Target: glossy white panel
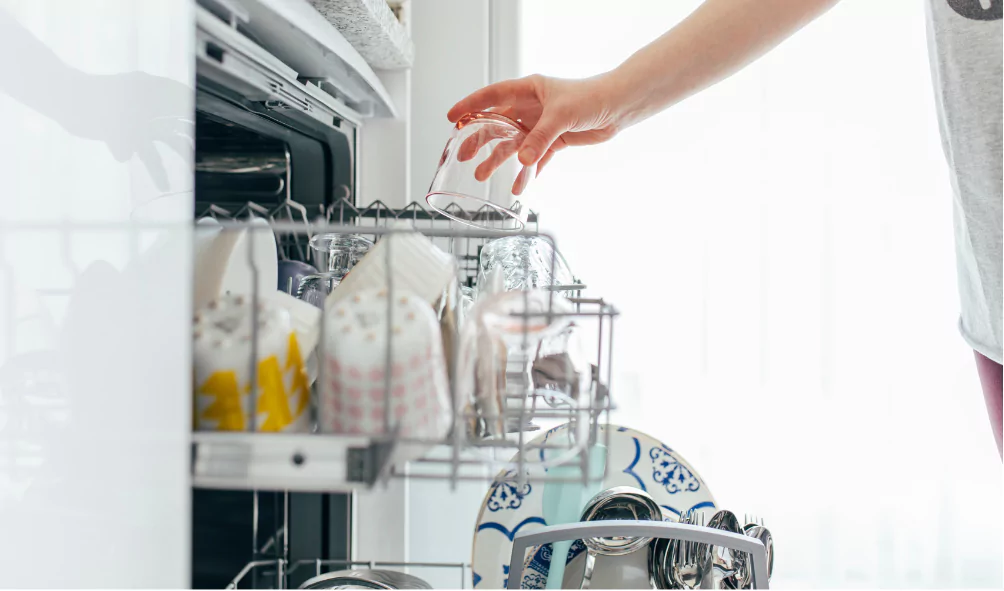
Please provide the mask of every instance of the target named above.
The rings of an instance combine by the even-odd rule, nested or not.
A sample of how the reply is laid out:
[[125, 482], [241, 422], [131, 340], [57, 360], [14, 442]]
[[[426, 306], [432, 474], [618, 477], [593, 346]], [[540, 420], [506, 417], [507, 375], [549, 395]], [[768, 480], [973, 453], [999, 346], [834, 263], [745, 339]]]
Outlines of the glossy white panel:
[[[187, 587], [190, 583], [189, 449], [190, 407], [190, 225], [192, 202], [192, 148], [194, 99], [193, 4], [190, 0], [0, 0], [0, 165], [4, 185], [0, 195], [0, 523], [1, 587]], [[174, 224], [143, 232], [139, 220]]]

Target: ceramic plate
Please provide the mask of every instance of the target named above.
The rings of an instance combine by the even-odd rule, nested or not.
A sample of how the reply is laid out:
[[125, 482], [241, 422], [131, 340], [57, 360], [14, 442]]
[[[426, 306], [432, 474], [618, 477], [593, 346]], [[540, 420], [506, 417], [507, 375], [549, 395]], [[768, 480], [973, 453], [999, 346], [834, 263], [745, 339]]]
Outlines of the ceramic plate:
[[222, 295], [252, 294], [257, 284], [258, 298], [263, 299], [275, 292], [278, 279], [278, 259], [276, 239], [267, 221], [260, 218], [251, 219], [247, 227], [237, 230], [223, 230], [221, 224], [211, 218], [201, 218], [196, 228], [194, 243], [195, 271], [195, 309], [200, 308]]
[[[678, 454], [664, 444], [645, 434], [628, 428], [611, 426], [602, 429], [598, 439], [603, 442], [606, 436], [604, 430], [609, 429], [607, 472], [602, 488], [630, 486], [644, 490], [654, 498], [672, 520], [691, 509], [714, 511], [715, 501], [708, 487], [693, 468]], [[474, 587], [478, 589], [501, 589], [507, 586], [512, 539], [520, 532], [546, 526], [542, 513], [543, 482], [530, 482], [519, 486], [512, 470], [499, 473], [484, 499], [475, 530], [472, 561]], [[522, 588], [544, 589], [550, 557], [550, 545], [534, 550], [523, 573]], [[566, 424], [541, 434], [532, 441], [541, 445], [548, 437], [568, 429]], [[585, 550], [581, 540], [573, 545], [566, 560], [570, 562]], [[545, 461], [544, 449], [532, 459]], [[547, 453], [562, 453], [559, 449], [551, 448]], [[575, 567], [569, 565], [566, 575]]]

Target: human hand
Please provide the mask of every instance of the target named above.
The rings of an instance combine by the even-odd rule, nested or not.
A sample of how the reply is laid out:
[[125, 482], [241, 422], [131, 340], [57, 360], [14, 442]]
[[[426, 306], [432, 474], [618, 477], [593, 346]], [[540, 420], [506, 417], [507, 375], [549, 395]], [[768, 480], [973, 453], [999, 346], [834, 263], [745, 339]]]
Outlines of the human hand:
[[[622, 108], [616, 87], [608, 75], [578, 80], [569, 80], [534, 75], [492, 84], [473, 93], [453, 106], [446, 116], [454, 123], [466, 114], [482, 111], [491, 111], [522, 123], [530, 131], [520, 146], [511, 140], [499, 143], [488, 158], [477, 167], [475, 175], [478, 180], [485, 180], [517, 151], [520, 163], [527, 167], [536, 164], [538, 174], [557, 152], [567, 147], [597, 144], [612, 138], [623, 126]], [[458, 156], [460, 160], [470, 160], [483, 145], [496, 138], [480, 132], [470, 138], [461, 146]]]

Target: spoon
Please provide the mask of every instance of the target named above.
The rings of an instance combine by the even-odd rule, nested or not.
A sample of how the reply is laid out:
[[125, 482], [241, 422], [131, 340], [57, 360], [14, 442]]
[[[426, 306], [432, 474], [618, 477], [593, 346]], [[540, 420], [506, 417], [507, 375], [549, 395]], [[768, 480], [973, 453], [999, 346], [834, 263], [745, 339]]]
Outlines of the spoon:
[[[672, 589], [693, 589], [699, 587], [706, 574], [711, 571], [711, 556], [710, 547], [706, 544], [684, 541], [675, 538], [668, 541], [667, 550], [662, 557], [663, 561], [664, 585], [657, 586]], [[699, 511], [691, 511], [680, 517], [680, 523], [698, 526], [705, 526], [704, 513]]]
[[[772, 536], [769, 530], [765, 527], [761, 525], [751, 523], [746, 525], [744, 528], [746, 535], [760, 540], [763, 544], [766, 551], [767, 575], [768, 583], [772, 575], [773, 567], [773, 545]], [[752, 573], [748, 566], [741, 571], [740, 582], [742, 588], [750, 588], [752, 580]]]
[[[699, 556], [704, 557], [709, 568], [704, 574], [713, 576], [712, 584], [714, 588], [736, 589], [741, 588], [741, 578], [743, 573], [748, 570], [748, 555], [743, 552], [735, 552], [727, 548], [699, 544], [697, 550]], [[720, 510], [714, 514], [708, 522], [707, 527], [738, 534], [745, 533], [737, 517], [733, 512], [726, 510]]]

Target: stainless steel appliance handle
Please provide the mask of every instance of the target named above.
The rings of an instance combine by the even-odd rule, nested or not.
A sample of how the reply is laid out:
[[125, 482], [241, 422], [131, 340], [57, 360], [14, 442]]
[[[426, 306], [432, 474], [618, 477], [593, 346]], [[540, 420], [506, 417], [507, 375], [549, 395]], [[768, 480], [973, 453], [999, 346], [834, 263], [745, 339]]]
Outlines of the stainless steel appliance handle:
[[528, 548], [556, 542], [601, 537], [625, 536], [675, 539], [724, 547], [734, 551], [748, 553], [751, 557], [753, 589], [768, 589], [768, 570], [765, 546], [759, 539], [706, 527], [670, 522], [612, 520], [600, 522], [583, 522], [545, 527], [517, 534], [513, 542], [507, 585], [507, 589], [520, 589], [525, 553]]

